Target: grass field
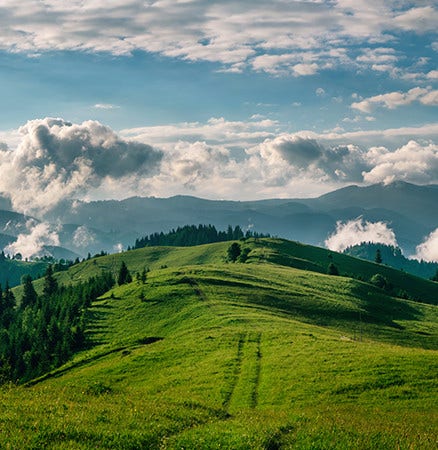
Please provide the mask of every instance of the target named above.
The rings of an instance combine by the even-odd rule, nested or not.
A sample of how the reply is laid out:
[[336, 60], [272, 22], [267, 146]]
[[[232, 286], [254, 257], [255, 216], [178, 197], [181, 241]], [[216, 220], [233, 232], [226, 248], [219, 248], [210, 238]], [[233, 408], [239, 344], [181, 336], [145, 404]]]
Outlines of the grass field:
[[[260, 243], [249, 243], [253, 248], [247, 264], [225, 264], [226, 243], [182, 249], [145, 249], [89, 261], [58, 275], [66, 282], [82, 279], [103, 267], [114, 267], [123, 259], [131, 270], [151, 267], [146, 284], [136, 282], [115, 288], [95, 302], [89, 312], [88, 336], [92, 345], [61, 368], [25, 386], [4, 385], [0, 392], [0, 448], [33, 449], [217, 449], [436, 449], [438, 444], [438, 313], [435, 305], [392, 298], [367, 283], [294, 268], [292, 263], [318, 265], [318, 258], [291, 252], [292, 242], [269, 240]], [[426, 282], [421, 288], [432, 300], [435, 284]], [[342, 268], [343, 261], [334, 254], [335, 262]]]

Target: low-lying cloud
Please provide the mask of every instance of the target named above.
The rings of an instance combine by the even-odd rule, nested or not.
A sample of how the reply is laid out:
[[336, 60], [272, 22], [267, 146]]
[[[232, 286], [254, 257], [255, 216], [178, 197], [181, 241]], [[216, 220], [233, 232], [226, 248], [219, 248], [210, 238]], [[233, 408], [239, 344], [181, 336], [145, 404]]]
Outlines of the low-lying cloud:
[[26, 225], [28, 229], [27, 232], [19, 234], [16, 241], [4, 248], [5, 253], [12, 255], [21, 254], [23, 258], [31, 258], [35, 256], [40, 256], [44, 254], [44, 246], [60, 246], [60, 240], [57, 231], [53, 229], [53, 226], [48, 223], [39, 223], [35, 225], [34, 220], [29, 220]]
[[438, 227], [433, 232], [428, 235], [424, 241], [416, 247], [416, 253], [413, 258], [426, 261], [433, 262], [438, 262]]
[[343, 252], [346, 248], [363, 243], [379, 243], [388, 245], [397, 246], [397, 241], [394, 231], [384, 222], [373, 222], [365, 221], [361, 218], [345, 222], [337, 221], [336, 230], [333, 234], [329, 236], [325, 242], [325, 246], [331, 250], [339, 252]]
[[118, 180], [137, 174], [149, 176], [156, 172], [162, 159], [162, 152], [148, 145], [119, 138], [113, 130], [95, 121], [87, 121], [80, 124], [73, 124], [62, 119], [46, 118], [27, 122], [20, 130], [22, 137], [21, 142], [15, 150], [4, 148], [0, 149], [0, 191], [4, 196], [9, 197], [15, 210], [32, 214], [38, 214], [46, 212], [63, 200], [86, 194], [90, 189], [98, 187], [105, 179]]
[[84, 225], [81, 225], [74, 231], [73, 236], [73, 244], [77, 247], [83, 249], [88, 247], [93, 244], [96, 240], [95, 234]]

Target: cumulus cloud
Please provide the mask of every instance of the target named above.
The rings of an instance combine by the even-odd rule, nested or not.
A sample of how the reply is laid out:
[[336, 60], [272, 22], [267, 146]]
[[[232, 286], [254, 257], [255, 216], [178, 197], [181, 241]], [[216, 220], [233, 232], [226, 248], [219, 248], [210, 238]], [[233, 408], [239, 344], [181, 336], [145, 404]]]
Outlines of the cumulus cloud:
[[395, 180], [402, 180], [420, 183], [434, 183], [438, 182], [438, 145], [434, 144], [430, 144], [422, 145], [415, 141], [409, 141], [407, 144], [393, 151], [389, 151], [386, 147], [373, 147], [367, 153], [366, 158], [372, 169], [368, 171], [363, 172], [364, 181], [368, 183], [376, 183], [378, 182], [389, 183]]
[[[160, 173], [149, 180], [143, 186], [145, 190], [159, 196], [191, 191], [199, 195], [217, 198], [249, 198], [275, 196], [317, 195], [347, 183], [382, 182], [385, 178], [379, 178], [373, 169], [391, 159], [400, 159], [409, 136], [417, 136], [416, 147], [406, 159], [413, 160], [421, 154], [430, 152], [428, 140], [438, 136], [438, 124], [416, 127], [350, 132], [336, 130], [320, 133], [305, 131], [292, 134], [282, 133], [278, 122], [256, 116], [247, 121], [228, 121], [223, 118], [213, 118], [204, 124], [196, 122], [122, 130], [121, 135], [142, 142], [150, 142], [164, 150], [164, 157]], [[404, 176], [400, 171], [395, 173], [405, 180], [422, 183], [433, 182], [434, 158], [426, 158], [422, 173], [415, 174], [415, 165], [409, 165], [409, 171]], [[378, 149], [369, 145], [377, 140], [387, 145]], [[373, 121], [373, 117], [361, 117], [354, 120]], [[137, 190], [142, 192], [142, 185]]]
[[[110, 129], [97, 122], [72, 124], [61, 119], [45, 119], [28, 122], [21, 130], [21, 138], [14, 147], [9, 141], [0, 151], [0, 192], [13, 202], [14, 209], [41, 217], [62, 200], [76, 198], [90, 200], [113, 198], [119, 199], [134, 195], [148, 195], [165, 196], [184, 193], [213, 198], [246, 199], [318, 195], [349, 183], [364, 183], [389, 182], [398, 179], [419, 183], [437, 183], [437, 145], [430, 143], [438, 134], [438, 123], [419, 127], [345, 132], [340, 128], [322, 133], [304, 131], [291, 134], [282, 132], [282, 127], [277, 121], [255, 114], [247, 121], [228, 121], [223, 118], [211, 118], [206, 123], [190, 122], [123, 130], [117, 135]], [[81, 241], [94, 238], [89, 230], [79, 229], [76, 237], [78, 247]], [[368, 144], [377, 139], [382, 142], [382, 147], [373, 147]], [[407, 142], [407, 136], [417, 136], [418, 139]]]
[[416, 248], [416, 253], [413, 258], [426, 261], [433, 262], [438, 262], [438, 227], [433, 232], [428, 235], [423, 243], [419, 244]]
[[4, 250], [7, 254], [13, 255], [20, 253], [23, 258], [29, 258], [37, 256], [41, 256], [45, 253], [43, 247], [47, 245], [52, 246], [59, 246], [60, 244], [58, 233], [53, 228], [53, 226], [48, 223], [39, 223], [35, 225], [34, 221], [30, 220], [27, 224], [28, 232], [19, 234], [16, 241], [7, 246]]
[[340, 145], [325, 147], [313, 138], [296, 135], [282, 135], [274, 139], [267, 140], [247, 153], [258, 156], [269, 166], [276, 166], [279, 173], [281, 166], [285, 171], [282, 178], [286, 180], [290, 176], [305, 175], [309, 179], [330, 181], [328, 180], [358, 181], [362, 179], [362, 171], [368, 167], [364, 153], [357, 147], [353, 145]]
[[92, 188], [96, 188], [106, 180], [120, 180], [133, 175], [150, 176], [156, 171], [162, 158], [162, 153], [148, 145], [121, 139], [109, 128], [95, 121], [87, 121], [80, 124], [74, 124], [61, 119], [46, 118], [30, 121], [20, 129], [22, 136], [21, 142], [15, 150], [6, 149], [0, 150], [0, 192], [11, 199], [14, 208], [19, 211], [34, 214], [43, 213], [49, 210], [62, 200], [82, 195]]
[[384, 222], [373, 222], [365, 221], [361, 218], [360, 218], [346, 222], [337, 221], [335, 232], [328, 237], [325, 242], [325, 246], [331, 250], [339, 252], [343, 252], [346, 248], [366, 242], [379, 243], [388, 245], [397, 246], [396, 236], [392, 229]]
[[395, 109], [401, 106], [409, 105], [416, 101], [418, 101], [425, 105], [438, 105], [438, 90], [433, 90], [429, 87], [427, 88], [415, 87], [404, 93], [402, 92], [394, 92], [378, 95], [364, 99], [358, 102], [353, 102], [351, 105], [352, 108], [359, 110], [365, 113], [369, 113], [376, 107], [380, 106], [389, 109]]

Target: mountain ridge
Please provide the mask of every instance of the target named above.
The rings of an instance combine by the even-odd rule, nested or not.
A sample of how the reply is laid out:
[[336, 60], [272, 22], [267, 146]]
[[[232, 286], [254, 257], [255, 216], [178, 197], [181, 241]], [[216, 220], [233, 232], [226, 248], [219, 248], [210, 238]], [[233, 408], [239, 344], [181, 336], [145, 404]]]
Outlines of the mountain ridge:
[[[302, 242], [322, 246], [329, 235], [335, 232], [337, 221], [355, 220], [359, 217], [371, 222], [384, 221], [394, 229], [399, 245], [407, 255], [414, 254], [416, 248], [438, 225], [438, 185], [421, 186], [403, 182], [396, 182], [388, 185], [379, 184], [363, 187], [352, 185], [335, 190], [315, 198], [298, 198], [266, 199], [249, 201], [211, 200], [185, 195], [179, 195], [165, 198], [133, 196], [122, 200], [77, 201], [64, 201], [45, 217], [49, 222], [65, 224], [62, 233], [61, 245], [69, 250], [84, 256], [89, 252], [96, 253], [102, 250], [112, 252], [115, 248], [132, 246], [136, 239], [142, 236], [187, 225], [211, 224], [223, 230], [229, 225], [236, 226]], [[78, 231], [86, 245], [78, 238]]]

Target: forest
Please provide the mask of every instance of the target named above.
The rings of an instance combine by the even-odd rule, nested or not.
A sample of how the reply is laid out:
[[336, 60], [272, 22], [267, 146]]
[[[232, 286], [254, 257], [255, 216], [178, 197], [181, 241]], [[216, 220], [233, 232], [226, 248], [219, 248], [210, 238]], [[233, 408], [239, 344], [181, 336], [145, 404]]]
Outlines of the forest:
[[0, 383], [11, 381], [16, 382], [23, 382], [39, 376], [48, 371], [59, 366], [68, 360], [72, 354], [86, 346], [85, 330], [87, 317], [87, 309], [96, 298], [111, 288], [115, 282], [111, 273], [104, 272], [74, 286], [60, 286], [54, 277], [52, 266], [48, 266], [45, 273], [42, 295], [38, 295], [34, 288], [31, 275], [23, 276], [23, 292], [22, 297], [18, 303], [8, 284], [3, 291], [0, 286]]
[[226, 231], [218, 231], [215, 226], [211, 225], [187, 225], [173, 229], [166, 233], [162, 232], [158, 233], [154, 233], [144, 237], [136, 239], [135, 243], [133, 248], [137, 249], [152, 246], [192, 246], [218, 242], [223, 242], [227, 241], [253, 237], [255, 238], [270, 237], [270, 235], [255, 232], [251, 230], [244, 232], [238, 224], [233, 228], [230, 224]]

